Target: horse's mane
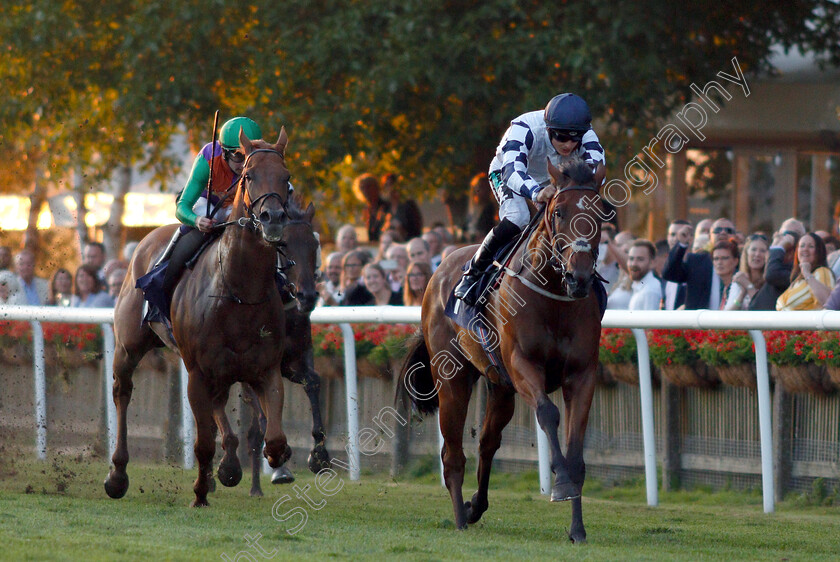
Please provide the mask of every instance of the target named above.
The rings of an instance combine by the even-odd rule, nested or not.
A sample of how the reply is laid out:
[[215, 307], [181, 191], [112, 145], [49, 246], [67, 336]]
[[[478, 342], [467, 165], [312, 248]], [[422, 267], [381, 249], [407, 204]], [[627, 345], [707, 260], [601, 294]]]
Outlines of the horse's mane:
[[573, 182], [579, 185], [593, 185], [594, 181], [594, 172], [588, 163], [579, 156], [577, 156], [561, 163], [558, 168], [562, 175], [566, 176]]

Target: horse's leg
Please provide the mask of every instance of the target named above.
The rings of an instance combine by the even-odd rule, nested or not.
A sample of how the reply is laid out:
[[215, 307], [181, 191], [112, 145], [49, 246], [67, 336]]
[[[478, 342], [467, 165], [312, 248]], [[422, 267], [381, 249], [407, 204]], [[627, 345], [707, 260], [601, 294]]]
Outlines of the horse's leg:
[[282, 415], [284, 391], [282, 377], [279, 369], [276, 369], [266, 377], [262, 388], [255, 388], [258, 394], [260, 403], [267, 419], [265, 438], [264, 456], [268, 461], [270, 467], [278, 468], [291, 457], [291, 449], [288, 445], [287, 439], [282, 429]]
[[190, 372], [188, 387], [188, 396], [191, 408], [195, 419], [197, 434], [194, 450], [195, 456], [198, 463], [198, 475], [194, 485], [195, 498], [191, 505], [193, 507], [199, 507], [208, 506], [207, 495], [210, 490], [210, 485], [213, 480], [212, 469], [212, 463], [215, 450], [215, 425], [212, 405], [212, 399], [199, 374]]
[[313, 351], [310, 347], [305, 354], [305, 359], [299, 370], [292, 371], [289, 380], [297, 384], [301, 384], [309, 399], [312, 416], [312, 435], [314, 443], [308, 459], [308, 467], [310, 471], [316, 474], [322, 470], [331, 467], [329, 454], [326, 448], [326, 437], [321, 415], [320, 406], [321, 378], [314, 369]]
[[449, 492], [453, 504], [456, 529], [467, 529], [467, 512], [462, 493], [466, 459], [463, 450], [463, 433], [466, 415], [472, 388], [472, 380], [463, 369], [450, 380], [444, 382], [439, 393], [440, 407], [439, 413], [440, 429], [444, 439], [444, 445], [441, 451], [445, 484]]
[[511, 364], [514, 371], [519, 375], [515, 382], [516, 390], [535, 411], [538, 422], [548, 439], [551, 455], [551, 468], [555, 475], [555, 479], [551, 493], [551, 501], [566, 501], [580, 496], [580, 490], [571, 480], [566, 459], [562, 453], [558, 436], [560, 417], [559, 409], [548, 397], [545, 391], [545, 375], [544, 370], [523, 357], [517, 348], [511, 355]]
[[476, 523], [488, 508], [488, 489], [493, 458], [501, 443], [502, 432], [513, 416], [515, 403], [513, 394], [490, 382], [485, 417], [479, 443], [479, 460], [477, 473], [478, 487], [470, 502], [467, 502], [467, 522], [471, 524]]
[[115, 403], [117, 412], [117, 426], [115, 450], [112, 457], [113, 467], [104, 483], [105, 490], [109, 497], [117, 499], [123, 497], [127, 491], [129, 484], [126, 468], [129, 460], [129, 455], [127, 447], [127, 409], [132, 395], [133, 387], [132, 375], [143, 354], [135, 355], [129, 354], [124, 346], [116, 346], [114, 357], [114, 370], [113, 399]]
[[[249, 455], [251, 462], [252, 486], [249, 494], [254, 497], [262, 497], [263, 493], [261, 488], [260, 479], [262, 459], [261, 450], [264, 440], [266, 424], [266, 417], [261, 408], [257, 394], [249, 384], [243, 382], [242, 387], [244, 400], [251, 407], [251, 421], [247, 435], [248, 439]], [[295, 479], [292, 477], [291, 482]]]
[[582, 517], [581, 493], [585, 477], [585, 466], [583, 456], [584, 438], [590, 409], [596, 383], [595, 368], [579, 376], [573, 376], [568, 379], [568, 383], [563, 386], [563, 393], [565, 405], [566, 439], [566, 459], [570, 477], [573, 484], [577, 487], [579, 495], [572, 499], [572, 521], [569, 537], [574, 543], [586, 543], [586, 534]]
[[220, 401], [214, 404], [213, 414], [217, 427], [221, 431], [222, 443], [224, 454], [220, 462], [217, 473], [220, 481], [225, 487], [232, 487], [237, 485], [241, 481], [242, 475], [242, 469], [237, 454], [239, 440], [232, 428], [225, 412], [225, 403]]

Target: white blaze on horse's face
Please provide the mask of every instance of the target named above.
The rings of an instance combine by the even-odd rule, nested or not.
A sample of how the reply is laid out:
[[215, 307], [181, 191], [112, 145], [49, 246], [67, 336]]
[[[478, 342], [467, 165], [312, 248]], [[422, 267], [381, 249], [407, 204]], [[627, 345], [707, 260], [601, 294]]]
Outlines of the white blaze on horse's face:
[[552, 174], [559, 189], [547, 212], [551, 213], [549, 220], [552, 235], [550, 263], [554, 270], [561, 278], [567, 294], [575, 299], [584, 298], [588, 295], [596, 261], [596, 250], [600, 235], [600, 220], [586, 204], [583, 199], [588, 191], [597, 191], [597, 188], [573, 183], [566, 177], [561, 176], [555, 168], [556, 176]]

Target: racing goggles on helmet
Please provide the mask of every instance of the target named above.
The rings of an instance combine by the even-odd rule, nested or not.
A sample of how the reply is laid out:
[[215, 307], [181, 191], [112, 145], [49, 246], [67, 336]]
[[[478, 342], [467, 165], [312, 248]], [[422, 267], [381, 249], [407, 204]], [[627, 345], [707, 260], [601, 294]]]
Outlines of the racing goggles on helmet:
[[577, 142], [581, 142], [584, 132], [578, 131], [554, 129], [549, 129], [549, 135], [551, 139], [563, 143], [571, 141]]

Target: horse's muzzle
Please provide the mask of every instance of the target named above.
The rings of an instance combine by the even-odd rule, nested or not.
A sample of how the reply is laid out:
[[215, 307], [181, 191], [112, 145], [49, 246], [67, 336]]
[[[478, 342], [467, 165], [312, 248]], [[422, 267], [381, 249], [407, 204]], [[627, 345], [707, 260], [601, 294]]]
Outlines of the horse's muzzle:
[[316, 305], [318, 297], [318, 293], [314, 290], [309, 291], [305, 290], [298, 290], [296, 294], [298, 302], [298, 307], [299, 311], [305, 314], [308, 314], [313, 311]]
[[566, 286], [566, 291], [569, 296], [575, 299], [581, 299], [587, 297], [592, 284], [592, 275], [577, 275], [571, 272], [567, 272], [564, 276], [564, 282]]
[[266, 209], [261, 212], [258, 218], [259, 224], [262, 231], [263, 238], [270, 243], [276, 243], [281, 240], [285, 223], [285, 213], [283, 209]]

